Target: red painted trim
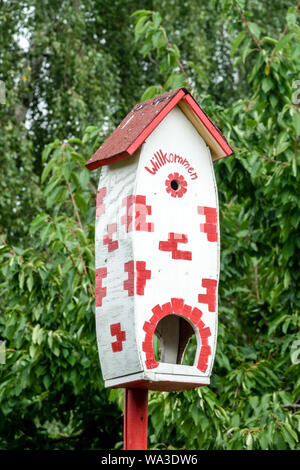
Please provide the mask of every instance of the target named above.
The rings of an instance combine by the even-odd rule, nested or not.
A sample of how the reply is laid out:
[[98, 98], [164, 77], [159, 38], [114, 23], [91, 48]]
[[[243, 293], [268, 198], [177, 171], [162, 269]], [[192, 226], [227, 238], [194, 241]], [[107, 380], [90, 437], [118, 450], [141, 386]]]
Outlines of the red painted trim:
[[163, 304], [162, 307], [162, 311], [164, 315], [164, 316], [168, 315], [172, 313], [172, 306], [170, 302]]
[[147, 450], [147, 438], [148, 416], [148, 390], [126, 388], [124, 391], [124, 450]]
[[155, 359], [153, 348], [153, 336], [158, 323], [164, 317], [171, 314], [177, 314], [187, 318], [194, 326], [198, 330], [201, 340], [200, 352], [197, 361], [197, 367], [203, 372], [207, 371], [208, 363], [208, 359], [211, 354], [211, 349], [208, 343], [208, 339], [211, 335], [210, 327], [205, 327], [205, 323], [201, 320], [202, 314], [201, 310], [195, 307], [192, 310], [192, 307], [184, 303], [184, 299], [178, 298], [172, 298], [170, 302], [166, 303], [161, 306], [157, 305], [152, 309], [153, 315], [148, 323], [147, 321], [143, 324], [143, 329], [146, 333], [142, 345], [142, 349], [145, 353], [146, 358], [145, 363], [147, 369], [155, 369], [159, 364]]
[[172, 298], [171, 301], [173, 312], [178, 314], [182, 314], [184, 304], [184, 300], [179, 298]]
[[142, 132], [136, 139], [127, 149], [128, 154], [133, 155], [134, 153], [141, 145], [145, 140], [153, 131], [158, 125], [186, 94], [181, 88], [179, 91], [169, 102], [161, 111], [151, 122]]
[[112, 164], [117, 162], [121, 160], [130, 156], [126, 151], [124, 152], [122, 152], [114, 156], [107, 159], [98, 160], [94, 162], [89, 163], [88, 161], [85, 165], [88, 170], [91, 171], [98, 168], [103, 166]]
[[154, 325], [151, 323], [146, 321], [143, 326], [143, 330], [147, 333], [151, 334], [154, 333], [155, 329], [155, 325]]
[[195, 307], [190, 314], [190, 318], [193, 322], [196, 325], [200, 326], [200, 318], [202, 317], [202, 313], [199, 309]]
[[225, 152], [226, 156], [233, 154], [233, 151], [227, 142], [209, 118], [203, 111], [190, 94], [186, 94], [183, 99], [187, 102], [206, 128], [222, 149]]
[[[86, 167], [91, 171], [105, 165], [110, 165], [134, 154], [136, 150], [140, 147], [145, 140], [168, 114], [178, 103], [182, 99], [184, 99], [201, 121], [206, 128], [224, 152], [226, 156], [232, 155], [233, 151], [218, 129], [193, 98], [186, 89], [180, 89], [176, 94], [164, 107], [155, 118], [151, 121], [134, 141], [129, 145], [127, 149], [108, 158], [104, 158], [94, 161], [90, 161], [95, 155], [86, 163]], [[225, 157], [221, 156], [215, 159], [218, 160]]]
[[[208, 131], [212, 136], [224, 152], [226, 156], [232, 155], [233, 151], [225, 139], [217, 128], [189, 93], [184, 89], [180, 89], [176, 94], [160, 112], [145, 128], [137, 138], [130, 144], [126, 150], [109, 158], [100, 159], [93, 162], [87, 162], [86, 167], [91, 171], [105, 165], [110, 165], [134, 154], [135, 152], [142, 144], [146, 139], [160, 123], [178, 103], [182, 98], [186, 101], [193, 111], [199, 118]], [[216, 159], [224, 158], [223, 156]]]

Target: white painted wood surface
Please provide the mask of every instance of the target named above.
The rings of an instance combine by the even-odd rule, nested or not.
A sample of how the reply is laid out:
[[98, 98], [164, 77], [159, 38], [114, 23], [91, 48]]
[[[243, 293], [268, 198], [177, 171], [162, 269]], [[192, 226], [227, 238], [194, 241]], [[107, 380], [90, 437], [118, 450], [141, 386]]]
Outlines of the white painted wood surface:
[[[144, 380], [207, 384], [212, 370], [217, 336], [217, 289], [215, 310], [210, 312], [208, 304], [199, 301], [199, 294], [203, 296], [207, 291], [202, 285], [202, 279], [214, 280], [218, 285], [220, 240], [218, 218], [216, 228], [218, 241], [209, 241], [207, 233], [199, 230], [208, 220], [198, 207], [215, 208], [218, 215], [218, 204], [217, 191], [210, 152], [204, 140], [179, 108], [175, 107], [153, 132], [135, 155], [118, 163], [103, 167], [100, 177], [99, 188], [106, 187], [106, 195], [102, 198], [106, 211], [96, 218], [96, 270], [107, 267], [107, 275], [102, 281], [102, 287], [106, 287], [106, 295], [102, 300], [102, 306], [96, 307], [96, 325], [98, 346], [102, 372], [106, 386], [120, 386], [135, 380]], [[154, 307], [170, 303], [173, 298], [184, 299], [184, 304], [201, 310], [202, 331], [209, 328], [208, 345], [211, 349], [205, 370], [200, 370], [197, 366], [204, 340], [195, 325], [188, 319], [195, 332], [197, 343], [197, 350], [194, 366], [162, 362], [149, 369], [149, 355], [144, 351], [143, 342], [149, 338], [144, 330], [145, 322], [151, 322]], [[151, 207], [151, 214], [146, 215], [146, 223], [154, 223], [154, 230], [149, 232], [133, 230], [127, 233], [122, 222], [126, 207], [122, 205], [123, 198], [131, 196], [146, 196], [146, 205]], [[184, 238], [178, 238], [177, 250], [191, 253], [191, 259], [174, 259], [174, 252], [160, 250], [160, 242], [167, 242], [171, 233], [186, 237], [187, 243], [180, 242]], [[186, 192], [180, 197], [173, 197], [167, 190], [166, 182], [176, 173], [187, 183]], [[174, 362], [179, 334], [175, 327], [174, 336], [167, 330], [166, 348], [163, 359]], [[151, 278], [145, 280], [143, 295], [137, 293], [137, 262], [146, 262], [145, 269], [151, 272]], [[124, 272], [124, 264], [133, 261], [135, 270], [134, 295], [129, 295], [128, 290], [124, 290], [124, 283], [128, 278], [128, 272]], [[111, 238], [118, 241], [118, 248], [109, 253], [107, 244], [103, 244], [103, 238], [107, 232], [107, 225], [117, 223], [117, 231]], [[111, 345], [117, 338], [111, 334], [111, 325], [119, 324], [126, 337], [121, 343], [122, 350], [114, 352]], [[160, 150], [165, 159], [155, 159]]]

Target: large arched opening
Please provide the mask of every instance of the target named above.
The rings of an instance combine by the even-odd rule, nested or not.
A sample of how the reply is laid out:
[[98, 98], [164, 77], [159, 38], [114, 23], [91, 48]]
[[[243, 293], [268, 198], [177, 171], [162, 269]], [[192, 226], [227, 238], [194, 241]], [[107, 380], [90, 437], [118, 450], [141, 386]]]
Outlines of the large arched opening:
[[197, 340], [194, 329], [190, 322], [183, 317], [173, 314], [171, 314], [161, 319], [157, 325], [153, 337], [153, 348], [156, 362], [174, 364], [183, 364], [192, 366], [195, 364], [197, 344]]
[[[191, 338], [196, 338], [197, 348], [193, 363], [201, 372], [205, 373], [208, 366], [208, 359], [211, 354], [211, 348], [208, 343], [208, 339], [211, 335], [210, 328], [205, 326], [201, 318], [203, 313], [197, 308], [185, 304], [183, 299], [173, 298], [169, 301], [161, 306], [157, 304], [152, 310], [153, 314], [149, 321], [144, 323], [143, 328], [145, 335], [142, 348], [146, 356], [146, 368], [153, 369], [163, 362], [173, 364], [182, 364], [184, 353]], [[160, 352], [155, 351], [155, 337], [158, 337]]]

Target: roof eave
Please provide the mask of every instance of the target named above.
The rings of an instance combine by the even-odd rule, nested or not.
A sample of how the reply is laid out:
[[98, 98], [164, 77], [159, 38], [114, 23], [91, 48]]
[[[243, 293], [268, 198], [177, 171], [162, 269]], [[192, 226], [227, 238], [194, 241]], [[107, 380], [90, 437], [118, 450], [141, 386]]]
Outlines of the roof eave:
[[100, 167], [112, 164], [129, 157], [132, 156], [126, 151], [114, 155], [109, 158], [95, 161], [90, 161], [93, 159], [92, 158], [85, 164], [86, 168], [91, 171], [96, 169]]
[[122, 152], [111, 155], [106, 158], [99, 158], [98, 154], [101, 147], [93, 155], [86, 164], [87, 169], [91, 171], [100, 167], [114, 163], [126, 158], [134, 154], [147, 138], [177, 104], [187, 117], [197, 129], [199, 133], [203, 138], [212, 151], [213, 162], [233, 154], [233, 150], [229, 145], [226, 139], [194, 99], [187, 89], [181, 87], [175, 94], [160, 111], [149, 123], [137, 137]]

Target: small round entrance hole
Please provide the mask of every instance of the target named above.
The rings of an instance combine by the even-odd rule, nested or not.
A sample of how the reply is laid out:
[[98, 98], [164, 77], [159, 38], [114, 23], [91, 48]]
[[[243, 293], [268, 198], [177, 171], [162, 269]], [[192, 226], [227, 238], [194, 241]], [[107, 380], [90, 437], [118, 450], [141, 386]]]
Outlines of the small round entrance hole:
[[171, 182], [171, 188], [176, 191], [179, 189], [180, 189], [181, 185], [179, 180], [175, 179], [174, 178]]

